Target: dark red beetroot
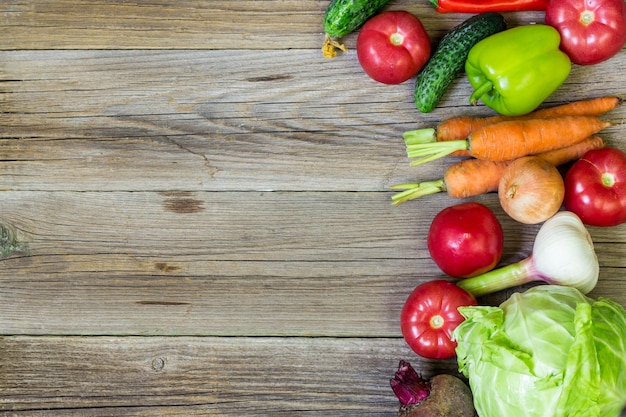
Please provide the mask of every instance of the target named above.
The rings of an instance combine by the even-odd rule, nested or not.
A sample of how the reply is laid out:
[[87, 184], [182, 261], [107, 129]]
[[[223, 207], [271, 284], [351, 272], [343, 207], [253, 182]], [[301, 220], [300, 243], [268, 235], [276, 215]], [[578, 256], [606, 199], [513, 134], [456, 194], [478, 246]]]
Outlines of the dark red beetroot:
[[477, 417], [473, 404], [473, 399], [470, 389], [464, 382], [455, 376], [443, 374], [437, 375], [428, 381], [422, 379], [408, 362], [401, 360], [398, 369], [390, 382], [392, 388], [401, 405], [398, 413], [399, 417]]

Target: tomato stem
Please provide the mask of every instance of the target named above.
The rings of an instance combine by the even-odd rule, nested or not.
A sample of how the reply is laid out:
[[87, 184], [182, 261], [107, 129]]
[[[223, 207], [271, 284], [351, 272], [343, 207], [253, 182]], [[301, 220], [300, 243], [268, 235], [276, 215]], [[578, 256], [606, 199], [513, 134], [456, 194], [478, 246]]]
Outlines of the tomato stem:
[[396, 46], [402, 45], [404, 41], [404, 38], [402, 34], [395, 32], [397, 33], [393, 33], [389, 38], [391, 43]]
[[615, 178], [613, 174], [605, 172], [601, 176], [601, 181], [604, 186], [609, 187], [613, 187], [615, 184]]
[[594, 13], [592, 11], [586, 10], [580, 14], [580, 21], [583, 25], [587, 26], [592, 23], [595, 19]]
[[431, 317], [430, 322], [429, 322], [431, 327], [434, 329], [438, 329], [442, 327], [445, 323], [445, 321], [441, 315], [435, 315]]

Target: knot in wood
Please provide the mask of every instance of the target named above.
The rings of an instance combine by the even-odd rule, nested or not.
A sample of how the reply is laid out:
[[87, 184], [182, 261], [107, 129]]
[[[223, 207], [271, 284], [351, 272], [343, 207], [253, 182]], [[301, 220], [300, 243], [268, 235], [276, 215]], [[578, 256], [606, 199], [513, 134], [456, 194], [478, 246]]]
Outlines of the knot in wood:
[[157, 372], [162, 371], [165, 365], [165, 361], [163, 358], [159, 357], [158, 358], [154, 358], [152, 362], [152, 369]]

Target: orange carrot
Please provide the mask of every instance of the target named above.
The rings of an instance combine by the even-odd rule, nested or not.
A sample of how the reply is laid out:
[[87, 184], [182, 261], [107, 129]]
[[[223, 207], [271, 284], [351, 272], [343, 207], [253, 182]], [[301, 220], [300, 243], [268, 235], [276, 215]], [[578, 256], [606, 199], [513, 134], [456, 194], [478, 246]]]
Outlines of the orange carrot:
[[489, 161], [478, 159], [467, 159], [452, 166], [446, 170], [444, 177], [445, 189], [450, 197], [457, 198], [464, 198], [479, 195], [497, 190], [500, 177], [510, 162], [511, 161]]
[[[463, 160], [447, 168], [443, 179], [434, 181], [420, 183], [398, 184], [390, 188], [405, 190], [396, 194], [392, 198], [393, 204], [398, 205], [406, 201], [426, 195], [442, 192], [447, 192], [450, 197], [457, 198], [465, 198], [479, 195], [497, 190], [502, 174], [511, 161], [490, 161], [472, 158]], [[600, 136], [592, 136], [578, 143], [559, 149], [538, 154], [542, 158], [555, 166], [579, 159], [589, 150], [602, 148], [606, 145]]]
[[466, 140], [415, 144], [406, 146], [409, 158], [419, 158], [411, 164], [416, 165], [440, 158], [458, 150], [468, 150], [470, 155], [479, 159], [498, 161], [507, 161], [526, 156], [557, 149], [574, 144], [612, 125], [594, 116], [565, 116], [545, 119], [510, 120], [484, 126], [472, 132]]
[[539, 156], [553, 165], [558, 166], [581, 158], [586, 152], [590, 150], [603, 148], [606, 144], [600, 136], [592, 136], [584, 140], [573, 145], [538, 154]]
[[467, 142], [470, 155], [481, 159], [507, 161], [521, 157], [558, 149], [576, 143], [612, 125], [594, 116], [565, 116], [556, 118], [542, 119], [532, 119], [516, 121], [506, 121], [485, 126], [474, 131], [468, 137]]
[[518, 120], [536, 118], [546, 118], [566, 116], [600, 116], [616, 108], [620, 105], [622, 100], [615, 96], [606, 96], [597, 98], [572, 102], [557, 106], [540, 109], [523, 116], [505, 116], [501, 115], [482, 118], [460, 117], [454, 117], [446, 120], [439, 124], [437, 128], [437, 141], [444, 141], [464, 139], [468, 137], [471, 132], [476, 129], [486, 125], [508, 120]]
[[[622, 99], [616, 96], [603, 96], [596, 98], [576, 101], [556, 106], [540, 109], [523, 116], [506, 116], [500, 115], [483, 118], [467, 116], [452, 117], [441, 122], [436, 129], [426, 128], [405, 132], [404, 136], [407, 144], [440, 141], [462, 140], [468, 137], [472, 131], [489, 124], [510, 120], [518, 120], [536, 118], [545, 118], [567, 116], [600, 116], [616, 108], [621, 105]], [[468, 156], [468, 151], [461, 150], [453, 153], [454, 156]]]

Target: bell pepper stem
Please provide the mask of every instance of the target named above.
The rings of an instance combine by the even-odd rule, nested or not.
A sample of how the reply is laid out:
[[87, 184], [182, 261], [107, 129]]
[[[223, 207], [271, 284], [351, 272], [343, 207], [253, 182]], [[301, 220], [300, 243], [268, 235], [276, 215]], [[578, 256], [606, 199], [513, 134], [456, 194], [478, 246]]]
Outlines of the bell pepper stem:
[[481, 97], [488, 92], [493, 89], [493, 85], [491, 81], [486, 80], [486, 81], [477, 88], [474, 91], [470, 97], [469, 101], [471, 105], [476, 105]]

